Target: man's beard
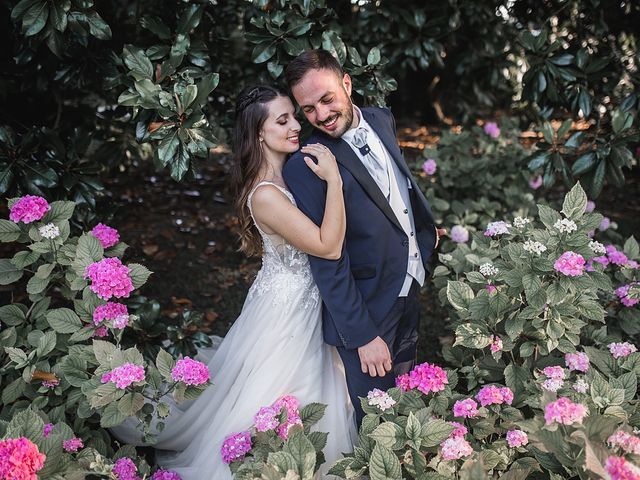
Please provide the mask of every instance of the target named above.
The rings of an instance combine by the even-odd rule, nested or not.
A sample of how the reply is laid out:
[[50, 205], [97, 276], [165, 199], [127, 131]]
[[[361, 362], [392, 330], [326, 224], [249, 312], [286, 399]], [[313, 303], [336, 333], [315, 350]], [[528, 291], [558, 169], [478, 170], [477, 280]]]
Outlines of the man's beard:
[[[338, 117], [342, 116], [345, 121], [343, 128], [332, 132], [324, 130], [322, 131], [333, 138], [341, 138], [345, 132], [349, 130], [353, 123], [354, 114], [352, 105], [349, 108], [336, 114]], [[331, 120], [335, 117], [331, 117], [331, 118], [327, 120]], [[323, 126], [326, 121], [321, 123]]]

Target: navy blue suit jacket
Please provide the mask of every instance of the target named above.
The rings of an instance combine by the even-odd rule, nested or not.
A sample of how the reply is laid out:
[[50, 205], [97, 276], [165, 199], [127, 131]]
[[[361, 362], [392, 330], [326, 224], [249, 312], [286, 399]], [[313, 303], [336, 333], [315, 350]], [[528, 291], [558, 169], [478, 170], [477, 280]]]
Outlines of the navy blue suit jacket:
[[[305, 143], [321, 143], [328, 147], [336, 157], [343, 182], [347, 220], [345, 240], [340, 260], [330, 260], [309, 256], [313, 276], [323, 299], [323, 335], [328, 344], [353, 349], [366, 344], [386, 330], [383, 321], [397, 299], [406, 276], [408, 257], [408, 238], [388, 202], [358, 157], [344, 140], [330, 137], [317, 129]], [[418, 244], [426, 269], [436, 241], [436, 232], [433, 217], [427, 201], [410, 173], [396, 139], [395, 119], [387, 108], [361, 108], [363, 116], [376, 132], [400, 169], [411, 181], [410, 195]], [[308, 168], [303, 159], [305, 155], [298, 151], [288, 159], [283, 172], [284, 178], [297, 203], [298, 208], [317, 224], [321, 225], [325, 208], [326, 184]]]

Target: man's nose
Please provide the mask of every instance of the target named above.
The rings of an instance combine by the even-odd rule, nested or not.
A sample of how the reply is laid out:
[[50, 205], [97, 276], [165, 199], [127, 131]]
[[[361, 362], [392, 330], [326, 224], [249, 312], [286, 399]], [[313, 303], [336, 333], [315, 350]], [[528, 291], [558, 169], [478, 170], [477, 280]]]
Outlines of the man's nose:
[[331, 115], [331, 109], [326, 106], [321, 106], [316, 108], [317, 119], [319, 122], [323, 122], [328, 119]]

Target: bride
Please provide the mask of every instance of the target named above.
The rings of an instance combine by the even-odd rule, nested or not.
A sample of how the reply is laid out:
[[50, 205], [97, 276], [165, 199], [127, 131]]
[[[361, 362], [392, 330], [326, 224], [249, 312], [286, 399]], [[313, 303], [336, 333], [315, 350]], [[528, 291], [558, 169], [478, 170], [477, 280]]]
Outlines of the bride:
[[[298, 209], [282, 178], [282, 169], [288, 155], [298, 150], [300, 125], [296, 119], [294, 106], [286, 94], [273, 86], [259, 86], [243, 89], [237, 100], [234, 138], [235, 158], [233, 181], [236, 192], [236, 205], [241, 227], [241, 250], [248, 254], [262, 254], [262, 267], [249, 291], [241, 313], [224, 339], [208, 362], [213, 384], [194, 401], [174, 406], [165, 428], [158, 436], [158, 465], [178, 472], [184, 480], [220, 480], [233, 478], [228, 465], [223, 462], [220, 452], [224, 439], [229, 435], [249, 429], [259, 408], [272, 404], [287, 395], [294, 395], [302, 405], [316, 401], [328, 405], [325, 415], [314, 429], [330, 433], [324, 451], [327, 462], [321, 469], [323, 476], [331, 463], [341, 457], [341, 452], [352, 451], [356, 432], [342, 364], [335, 347], [324, 344], [321, 325], [321, 300], [311, 274], [307, 254], [330, 259], [339, 258], [345, 231], [345, 213], [341, 179], [334, 156], [326, 147], [318, 144], [302, 147], [308, 167], [326, 183], [327, 193], [324, 218], [321, 227], [317, 226]], [[113, 429], [118, 437], [131, 443], [139, 442], [126, 427]]]

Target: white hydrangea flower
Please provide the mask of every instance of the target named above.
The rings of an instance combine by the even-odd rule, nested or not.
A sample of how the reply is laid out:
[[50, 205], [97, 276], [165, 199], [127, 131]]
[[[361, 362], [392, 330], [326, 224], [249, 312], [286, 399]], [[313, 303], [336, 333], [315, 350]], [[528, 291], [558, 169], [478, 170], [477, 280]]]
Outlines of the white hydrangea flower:
[[567, 219], [561, 219], [563, 220], [558, 220], [554, 225], [554, 227], [562, 233], [569, 233], [573, 232], [577, 230], [577, 226], [576, 223], [571, 220]]
[[586, 393], [589, 387], [588, 383], [582, 378], [580, 378], [575, 382], [573, 386], [574, 390], [575, 390], [580, 393]]
[[499, 269], [495, 267], [490, 263], [485, 263], [481, 265], [480, 264], [479, 270], [482, 275], [486, 277], [494, 275], [498, 273]]
[[529, 218], [517, 216], [516, 218], [515, 216], [513, 223], [514, 227], [518, 228], [519, 229], [523, 228], [532, 221]]
[[533, 253], [539, 256], [540, 255], [547, 250], [547, 247], [541, 243], [536, 241], [528, 240], [524, 243], [523, 248], [524, 250], [530, 253]]
[[393, 399], [388, 393], [376, 388], [375, 387], [372, 391], [368, 392], [367, 398], [368, 400], [368, 404], [372, 406], [376, 406], [382, 411], [386, 410], [393, 407], [396, 403]]
[[589, 243], [589, 247], [593, 252], [597, 254], [602, 255], [606, 253], [606, 249], [604, 245], [601, 243], [597, 241], [590, 241]]
[[50, 239], [54, 239], [60, 236], [60, 232], [59, 227], [52, 223], [48, 223], [38, 229], [39, 233], [43, 238]]

